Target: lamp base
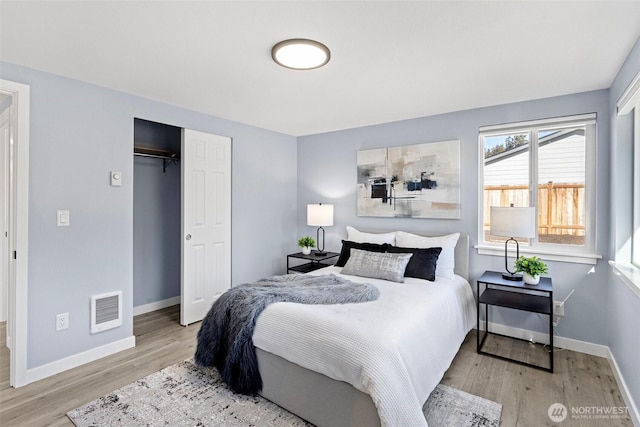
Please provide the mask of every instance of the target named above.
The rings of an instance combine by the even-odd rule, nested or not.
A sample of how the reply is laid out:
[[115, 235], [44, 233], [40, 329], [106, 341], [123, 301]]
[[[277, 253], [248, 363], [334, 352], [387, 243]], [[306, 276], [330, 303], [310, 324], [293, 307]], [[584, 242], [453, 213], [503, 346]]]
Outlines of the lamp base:
[[320, 251], [318, 250], [314, 252], [315, 256], [323, 256], [327, 255], [327, 252], [325, 251]]
[[513, 281], [521, 281], [523, 280], [523, 276], [522, 275], [506, 273], [503, 273], [502, 276], [503, 279]]

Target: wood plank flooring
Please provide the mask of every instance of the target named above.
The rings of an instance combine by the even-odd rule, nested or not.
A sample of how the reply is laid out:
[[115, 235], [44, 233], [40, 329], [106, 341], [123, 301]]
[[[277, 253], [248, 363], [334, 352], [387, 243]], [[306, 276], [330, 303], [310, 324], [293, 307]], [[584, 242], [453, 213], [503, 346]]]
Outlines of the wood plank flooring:
[[15, 426], [74, 426], [65, 414], [70, 410], [161, 369], [188, 358], [194, 354], [199, 323], [185, 327], [179, 325], [179, 305], [134, 317], [134, 334], [136, 338], [136, 347], [42, 380], [17, 389], [8, 387], [9, 376], [8, 359], [9, 354], [6, 348], [4, 326], [0, 329], [0, 427]]
[[[476, 333], [472, 330], [467, 336], [459, 352], [441, 382], [453, 387], [503, 404], [501, 426], [528, 426], [597, 427], [632, 426], [631, 418], [590, 418], [572, 418], [571, 410], [585, 411], [589, 408], [626, 407], [607, 359], [556, 348], [554, 352], [554, 374], [476, 353]], [[538, 365], [548, 366], [548, 354], [542, 345], [519, 340], [491, 336], [484, 345], [484, 350]], [[560, 423], [553, 423], [548, 416], [549, 406], [554, 403], [561, 403], [566, 406], [569, 413], [568, 417]]]
[[[8, 354], [5, 341], [4, 324], [0, 324], [0, 425], [4, 427], [15, 426], [73, 426], [65, 414], [72, 409], [163, 368], [194, 355], [198, 323], [187, 328], [179, 326], [179, 305], [139, 316], [134, 319], [134, 333], [136, 337], [136, 347], [18, 389], [8, 387]], [[475, 350], [476, 335], [473, 330], [467, 337], [449, 370], [445, 373], [442, 383], [503, 404], [501, 426], [543, 426], [552, 425], [589, 427], [610, 426], [632, 426], [630, 419], [571, 419], [571, 415], [561, 424], [553, 424], [547, 414], [548, 406], [556, 402], [563, 403], [571, 412], [571, 407], [594, 407], [625, 406], [607, 360], [566, 350], [557, 351], [555, 356], [556, 372], [552, 374], [478, 354]], [[493, 343], [487, 341], [485, 350], [498, 349], [503, 352], [528, 357], [532, 363], [545, 363], [546, 352], [542, 348], [534, 349], [530, 343], [497, 338]]]

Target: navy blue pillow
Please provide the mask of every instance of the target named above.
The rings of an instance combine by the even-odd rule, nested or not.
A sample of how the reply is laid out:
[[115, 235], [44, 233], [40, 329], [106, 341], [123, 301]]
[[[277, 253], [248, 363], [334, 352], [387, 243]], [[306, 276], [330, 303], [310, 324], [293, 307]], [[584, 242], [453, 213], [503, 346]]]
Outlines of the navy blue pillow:
[[405, 270], [404, 276], [425, 279], [431, 281], [435, 281], [437, 260], [442, 250], [441, 247], [420, 249], [421, 248], [408, 248], [392, 246], [388, 245], [387, 252], [394, 253], [411, 253], [413, 254]]
[[366, 251], [383, 253], [387, 251], [387, 250], [391, 245], [387, 244], [361, 243], [350, 241], [342, 240], [342, 247], [340, 255], [337, 262], [334, 265], [343, 268], [350, 256], [350, 252], [352, 248], [364, 250]]

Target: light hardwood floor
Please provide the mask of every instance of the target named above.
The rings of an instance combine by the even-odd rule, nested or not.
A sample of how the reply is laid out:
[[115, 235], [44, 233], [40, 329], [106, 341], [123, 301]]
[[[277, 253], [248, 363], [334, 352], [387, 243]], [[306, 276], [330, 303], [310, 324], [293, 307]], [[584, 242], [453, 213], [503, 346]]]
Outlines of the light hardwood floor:
[[[135, 317], [134, 332], [137, 344], [134, 348], [17, 389], [8, 387], [8, 354], [4, 340], [4, 323], [0, 329], [0, 424], [4, 427], [13, 426], [73, 426], [64, 414], [70, 410], [145, 376], [194, 355], [198, 324], [184, 328], [178, 324], [179, 306]], [[444, 375], [443, 383], [459, 389], [503, 404], [501, 426], [538, 426], [553, 425], [547, 414], [548, 407], [555, 402], [563, 403], [570, 412], [572, 407], [625, 407], [607, 360], [566, 350], [558, 351], [555, 356], [556, 372], [552, 374], [478, 354], [475, 350], [476, 335], [473, 330], [467, 337], [451, 367]], [[513, 355], [538, 363], [545, 360], [546, 353], [540, 347], [529, 343], [496, 338], [487, 342], [485, 349]], [[570, 415], [560, 426], [598, 427], [603, 426], [632, 426], [630, 419], [572, 419]]]
[[[528, 426], [594, 427], [633, 426], [630, 417], [616, 418], [572, 418], [572, 408], [582, 413], [595, 410], [626, 407], [607, 359], [557, 348], [554, 352], [554, 374], [476, 353], [476, 332], [471, 330], [441, 383], [501, 403], [503, 407], [501, 426]], [[548, 366], [549, 357], [545, 346], [524, 341], [490, 336], [483, 349], [492, 353], [507, 356], [531, 363]], [[570, 413], [565, 420], [557, 424], [553, 423], [548, 415], [548, 408], [554, 403], [562, 403]]]

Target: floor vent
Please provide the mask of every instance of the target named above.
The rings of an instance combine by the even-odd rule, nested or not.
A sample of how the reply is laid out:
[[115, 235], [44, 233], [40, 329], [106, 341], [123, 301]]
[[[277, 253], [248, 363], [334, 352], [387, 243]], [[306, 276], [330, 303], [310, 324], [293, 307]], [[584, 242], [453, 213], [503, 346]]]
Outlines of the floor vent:
[[120, 291], [93, 296], [91, 298], [91, 333], [95, 333], [100, 332], [120, 326], [122, 323], [122, 292]]

